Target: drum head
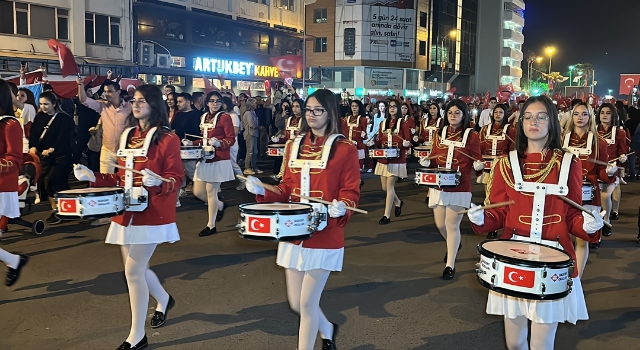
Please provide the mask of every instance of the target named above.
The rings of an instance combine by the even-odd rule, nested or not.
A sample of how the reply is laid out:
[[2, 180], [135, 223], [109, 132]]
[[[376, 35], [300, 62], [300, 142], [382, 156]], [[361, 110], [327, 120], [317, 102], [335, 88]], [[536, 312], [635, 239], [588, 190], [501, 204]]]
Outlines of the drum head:
[[286, 146], [283, 144], [271, 144], [273, 145], [269, 145], [266, 147], [271, 148], [283, 148]]
[[185, 145], [181, 146], [181, 150], [187, 150], [202, 149], [202, 146], [183, 146]]
[[569, 254], [560, 249], [537, 243], [505, 240], [499, 240], [495, 241], [483, 241], [478, 246], [478, 250], [482, 255], [502, 261], [517, 265], [525, 266], [542, 267], [546, 266], [551, 267], [568, 267], [572, 265], [572, 259]]
[[292, 215], [305, 214], [310, 212], [313, 210], [311, 204], [301, 203], [279, 203], [253, 203], [243, 204], [239, 206], [240, 212], [255, 215], [272, 215], [277, 213], [283, 215]]
[[90, 187], [86, 188], [74, 189], [69, 190], [59, 191], [56, 195], [56, 197], [76, 197], [81, 196], [85, 197], [96, 196], [100, 196], [113, 194], [120, 193], [124, 193], [124, 189], [120, 187]]
[[431, 149], [431, 147], [425, 146], [418, 146], [414, 147], [415, 150], [422, 151], [430, 151]]

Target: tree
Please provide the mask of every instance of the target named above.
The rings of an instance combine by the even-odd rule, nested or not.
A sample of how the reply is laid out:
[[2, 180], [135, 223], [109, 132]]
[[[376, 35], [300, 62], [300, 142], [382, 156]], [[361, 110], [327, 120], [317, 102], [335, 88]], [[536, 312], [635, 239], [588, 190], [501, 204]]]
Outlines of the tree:
[[594, 74], [594, 67], [592, 64], [588, 63], [580, 63], [575, 65], [574, 72], [577, 72], [577, 75], [583, 77], [583, 81], [587, 85], [591, 85], [592, 83], [593, 78]]

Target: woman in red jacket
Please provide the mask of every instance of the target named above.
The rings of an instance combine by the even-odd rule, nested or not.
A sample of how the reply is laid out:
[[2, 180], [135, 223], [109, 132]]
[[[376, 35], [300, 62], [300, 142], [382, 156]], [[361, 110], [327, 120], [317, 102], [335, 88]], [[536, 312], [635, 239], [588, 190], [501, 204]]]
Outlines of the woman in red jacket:
[[[391, 100], [388, 105], [389, 111], [385, 119], [381, 121], [378, 130], [377, 140], [375, 142], [375, 146], [382, 148], [398, 148], [400, 151], [400, 157], [391, 159], [379, 158], [374, 173], [380, 176], [383, 190], [386, 192], [385, 210], [384, 215], [379, 221], [380, 226], [390, 223], [391, 209], [395, 206], [394, 215], [397, 217], [401, 215], [401, 208], [403, 203], [396, 194], [395, 189], [395, 184], [398, 178], [406, 178], [407, 174], [406, 163], [406, 156], [407, 150], [410, 146], [411, 132], [407, 124], [403, 121], [400, 110], [400, 102], [395, 100]], [[370, 146], [374, 145], [373, 138], [370, 142]]]
[[447, 243], [447, 253], [444, 258], [446, 265], [441, 278], [448, 280], [453, 278], [455, 274], [455, 261], [461, 240], [460, 225], [463, 215], [457, 213], [469, 207], [472, 195], [471, 190], [471, 173], [484, 170], [484, 163], [482, 159], [478, 134], [470, 126], [471, 117], [466, 104], [460, 100], [453, 100], [446, 106], [444, 123], [440, 132], [435, 136], [431, 156], [436, 158], [432, 160], [421, 158], [420, 163], [423, 167], [436, 168], [436, 167], [457, 170], [461, 173], [460, 183], [457, 187], [443, 188], [429, 188], [429, 207], [433, 209], [436, 226]]
[[[215, 149], [215, 155], [206, 157], [197, 164], [195, 172], [193, 193], [199, 199], [208, 203], [208, 224], [199, 234], [200, 237], [207, 236], [217, 233], [215, 225], [222, 218], [225, 207], [223, 202], [219, 200], [218, 195], [221, 183], [234, 180], [234, 175], [230, 155], [230, 149], [235, 142], [235, 135], [233, 123], [231, 117], [222, 110], [222, 98], [219, 92], [213, 91], [207, 94], [205, 101], [207, 105], [207, 113], [202, 115], [200, 127], [206, 142], [205, 147], [212, 145]], [[205, 127], [208, 131], [205, 136]]]
[[351, 103], [351, 113], [341, 119], [342, 132], [356, 147], [358, 151], [358, 158], [361, 171], [363, 170], [365, 155], [365, 146], [363, 140], [366, 135], [367, 120], [366, 119], [364, 106], [360, 100], [353, 100]]
[[[148, 205], [144, 211], [126, 211], [121, 215], [113, 217], [106, 238], [106, 243], [121, 245], [132, 315], [132, 323], [130, 333], [126, 340], [117, 350], [143, 349], [147, 347], [147, 339], [144, 328], [150, 293], [157, 302], [156, 310], [150, 322], [152, 328], [160, 327], [165, 323], [167, 312], [174, 304], [174, 300], [163, 288], [154, 272], [149, 269], [149, 261], [158, 244], [167, 242], [172, 243], [180, 239], [176, 223], [175, 197], [182, 183], [183, 171], [180, 153], [180, 140], [169, 128], [166, 105], [162, 98], [162, 92], [156, 85], [143, 85], [137, 88], [131, 101], [133, 118], [137, 121], [137, 127], [125, 130], [121, 137], [126, 138], [126, 149], [142, 149], [148, 136], [151, 140], [146, 157], [135, 157], [133, 164], [136, 170], [141, 171], [143, 175], [133, 174], [133, 188], [141, 187], [148, 192]], [[94, 173], [82, 165], [75, 165], [74, 174], [79, 181], [90, 181], [92, 186], [99, 187], [126, 186], [126, 171], [120, 170], [115, 174]], [[118, 163], [125, 167], [125, 158], [120, 157]], [[159, 176], [169, 180], [168, 182], [160, 181]]]
[[[16, 218], [20, 216], [20, 211], [18, 197], [18, 182], [19, 170], [22, 165], [23, 158], [22, 154], [23, 150], [23, 133], [21, 124], [13, 115], [13, 101], [15, 97], [12, 93], [9, 85], [4, 80], [0, 79], [0, 216], [11, 218]], [[19, 276], [22, 268], [28, 261], [28, 257], [23, 255], [12, 254], [0, 248], [0, 261], [4, 262], [8, 267], [8, 271], [6, 276], [5, 285], [10, 286], [15, 283]]]
[[[518, 166], [526, 183], [537, 182], [557, 185], [562, 183], [560, 176], [561, 165], [565, 153], [562, 149], [559, 121], [556, 108], [550, 99], [544, 96], [528, 98], [521, 112], [517, 126], [516, 152], [517, 162], [511, 162], [508, 157], [499, 157], [494, 166], [489, 183], [490, 194], [489, 203], [515, 201], [515, 205], [486, 209], [473, 205], [468, 214], [473, 230], [480, 234], [504, 228], [501, 239], [510, 240], [531, 241], [533, 235], [541, 234], [541, 243], [555, 247], [558, 242], [562, 249], [575, 259], [572, 237], [594, 242], [598, 239], [597, 231], [604, 224], [597, 211], [592, 212], [597, 218], [581, 212], [554, 195], [544, 195], [544, 206], [541, 224], [534, 225], [533, 216], [538, 214], [534, 210], [534, 194], [515, 189], [513, 169]], [[570, 322], [574, 324], [579, 320], [589, 319], [579, 275], [581, 266], [575, 265], [572, 292], [564, 298], [556, 300], [533, 300], [514, 297], [491, 291], [489, 293], [486, 310], [487, 314], [503, 316], [507, 348], [512, 349], [553, 349], [556, 330], [559, 322]], [[579, 159], [573, 157], [570, 162], [568, 179], [564, 179], [569, 189], [567, 197], [577, 203], [581, 201], [582, 170]], [[531, 321], [530, 344], [527, 343], [529, 321]]]
[[[307, 187], [302, 181], [303, 168], [290, 167], [287, 163], [283, 181], [276, 188], [279, 193], [266, 192], [259, 179], [251, 176], [247, 179], [246, 187], [249, 192], [256, 194], [257, 202], [280, 202], [299, 201], [299, 197], [291, 197], [292, 193], [301, 194], [330, 201], [326, 228], [316, 233], [308, 240], [289, 243], [279, 243], [277, 257], [277, 264], [285, 268], [287, 295], [290, 306], [294, 312], [300, 315], [298, 349], [313, 349], [318, 331], [320, 331], [324, 350], [336, 350], [335, 339], [338, 328], [336, 324], [329, 322], [319, 307], [320, 297], [331, 271], [341, 271], [344, 253], [344, 228], [352, 213], [346, 211], [345, 206], [357, 207], [360, 194], [359, 186], [360, 176], [357, 159], [357, 151], [351, 142], [340, 135], [333, 140], [334, 136], [340, 134], [340, 117], [338, 113], [336, 96], [328, 90], [321, 89], [310, 95], [306, 102], [305, 116], [302, 122], [300, 133], [301, 137], [286, 145], [285, 156], [290, 160], [292, 156], [297, 160], [320, 160], [324, 149], [329, 146], [329, 157], [324, 169], [311, 169]], [[293, 144], [300, 144], [298, 157], [290, 153]]]

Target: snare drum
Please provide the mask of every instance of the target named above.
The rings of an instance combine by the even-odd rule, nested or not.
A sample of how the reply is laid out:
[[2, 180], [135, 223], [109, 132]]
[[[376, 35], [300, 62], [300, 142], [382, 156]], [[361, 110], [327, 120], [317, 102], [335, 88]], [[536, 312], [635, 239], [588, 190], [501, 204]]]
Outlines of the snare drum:
[[301, 203], [251, 203], [239, 205], [240, 217], [238, 226], [240, 237], [252, 240], [279, 241], [287, 241], [304, 240], [310, 238], [317, 229], [318, 223], [317, 216], [311, 204]]
[[431, 152], [431, 147], [427, 146], [417, 146], [415, 147], [414, 148], [414, 156], [418, 158], [429, 157], [429, 156]]
[[593, 200], [595, 198], [596, 192], [596, 187], [592, 184], [588, 182], [584, 181], [582, 185], [582, 204], [590, 204]]
[[100, 187], [96, 188], [87, 188], [67, 190], [58, 192], [55, 197], [58, 209], [56, 214], [59, 218], [68, 219], [76, 219], [93, 220], [101, 218], [107, 218], [119, 215], [125, 212], [124, 195], [124, 189], [119, 187]]
[[495, 160], [495, 156], [489, 156], [483, 155], [484, 164], [485, 166], [483, 171], [489, 173], [490, 172], [492, 167]]
[[181, 159], [184, 160], [197, 160], [202, 158], [203, 154], [203, 150], [202, 146], [181, 146], [181, 152], [180, 150]]
[[400, 156], [400, 149], [398, 148], [370, 148], [369, 151], [369, 155], [371, 158], [384, 159], [392, 159], [399, 158]]
[[458, 170], [442, 169], [434, 169], [420, 168], [416, 170], [415, 181], [417, 185], [424, 186], [438, 187], [440, 188], [455, 187], [460, 184], [461, 174]]
[[273, 144], [267, 146], [267, 154], [268, 156], [279, 157], [283, 157], [284, 155], [285, 144]]
[[568, 269], [573, 266], [573, 260], [569, 254], [560, 249], [537, 243], [530, 242], [497, 240], [499, 241], [482, 241], [477, 248], [481, 256], [480, 262], [476, 271], [479, 283], [485, 287], [502, 294], [515, 297], [534, 300], [554, 300], [563, 298], [571, 292], [571, 278]]

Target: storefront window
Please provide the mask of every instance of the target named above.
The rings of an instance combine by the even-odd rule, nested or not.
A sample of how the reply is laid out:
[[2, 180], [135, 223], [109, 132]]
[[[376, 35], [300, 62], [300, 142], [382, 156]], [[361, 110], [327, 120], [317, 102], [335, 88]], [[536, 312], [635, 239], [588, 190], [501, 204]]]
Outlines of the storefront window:
[[144, 11], [138, 11], [138, 33], [140, 37], [147, 38], [152, 38], [169, 39], [181, 41], [185, 40], [186, 19], [181, 17], [175, 11], [154, 11], [147, 9]]
[[418, 82], [419, 82], [420, 71], [416, 70], [408, 69], [406, 71], [407, 76], [406, 77], [406, 87], [404, 87], [408, 90], [418, 90], [419, 86]]

